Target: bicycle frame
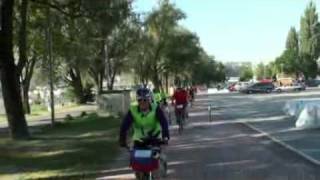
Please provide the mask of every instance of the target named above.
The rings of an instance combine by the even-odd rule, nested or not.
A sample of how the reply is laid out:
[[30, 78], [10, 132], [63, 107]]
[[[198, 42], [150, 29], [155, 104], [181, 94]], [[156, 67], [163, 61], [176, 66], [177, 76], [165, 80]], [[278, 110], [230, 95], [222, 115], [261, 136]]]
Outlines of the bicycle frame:
[[181, 134], [183, 130], [183, 126], [185, 115], [185, 107], [183, 105], [179, 105], [175, 107], [175, 111], [178, 125], [179, 125], [179, 130], [178, 128], [179, 134]]
[[[161, 165], [164, 165], [165, 169], [165, 175], [167, 168], [166, 170], [167, 165], [165, 160], [161, 158], [161, 149], [160, 145], [164, 143], [155, 139], [146, 139], [145, 141], [141, 142], [135, 142], [135, 146], [133, 149], [129, 150], [131, 154], [134, 159], [139, 153], [135, 154], [136, 151], [140, 151], [140, 155], [138, 156], [142, 157], [146, 157], [152, 161], [154, 160], [157, 161], [159, 166], [155, 169], [153, 167], [151, 171], [151, 169], [146, 171], [144, 170], [141, 171], [137, 170], [137, 167], [131, 166], [132, 168], [135, 172], [136, 178], [139, 180], [150, 180], [155, 179], [155, 174], [153, 173], [159, 170], [161, 171]], [[148, 153], [148, 151], [152, 151], [150, 152]], [[142, 152], [145, 151], [145, 153]], [[146, 154], [148, 154], [150, 155], [146, 155]]]

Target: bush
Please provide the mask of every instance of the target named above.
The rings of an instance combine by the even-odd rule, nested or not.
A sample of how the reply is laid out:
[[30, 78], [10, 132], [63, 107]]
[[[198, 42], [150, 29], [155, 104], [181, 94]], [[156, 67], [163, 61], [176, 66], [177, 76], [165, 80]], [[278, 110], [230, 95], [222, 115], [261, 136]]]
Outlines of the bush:
[[80, 117], [84, 117], [88, 115], [87, 114], [85, 111], [82, 111], [80, 115]]
[[69, 114], [67, 114], [65, 118], [65, 121], [71, 121], [75, 119]]

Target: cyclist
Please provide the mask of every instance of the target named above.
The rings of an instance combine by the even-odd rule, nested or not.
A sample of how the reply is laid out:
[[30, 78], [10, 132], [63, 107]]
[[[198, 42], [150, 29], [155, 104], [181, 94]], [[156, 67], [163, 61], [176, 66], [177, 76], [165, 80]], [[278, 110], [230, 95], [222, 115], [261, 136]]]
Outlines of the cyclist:
[[194, 100], [194, 93], [195, 95], [194, 89], [195, 88], [191, 87], [190, 86], [189, 90], [188, 94], [189, 93], [190, 101], [191, 107]]
[[177, 116], [177, 111], [176, 106], [179, 105], [183, 105], [183, 109], [185, 117], [187, 116], [187, 112], [186, 108], [188, 104], [188, 92], [186, 90], [179, 86], [175, 91], [172, 97], [172, 104], [175, 105], [175, 111]]
[[157, 89], [153, 89], [153, 96], [155, 103], [159, 105], [160, 104], [162, 100], [162, 96], [159, 90]]
[[151, 93], [149, 89], [145, 88], [141, 88], [136, 91], [136, 96], [138, 103], [137, 105], [132, 105], [129, 110], [127, 114], [123, 120], [120, 130], [120, 134], [119, 141], [121, 147], [127, 147], [127, 133], [131, 126], [133, 127], [133, 135], [132, 139], [135, 145], [140, 143], [144, 137], [151, 134], [159, 136], [156, 138], [162, 139], [166, 144], [170, 137], [169, 134], [168, 123], [166, 118], [161, 108], [154, 103], [151, 102]]

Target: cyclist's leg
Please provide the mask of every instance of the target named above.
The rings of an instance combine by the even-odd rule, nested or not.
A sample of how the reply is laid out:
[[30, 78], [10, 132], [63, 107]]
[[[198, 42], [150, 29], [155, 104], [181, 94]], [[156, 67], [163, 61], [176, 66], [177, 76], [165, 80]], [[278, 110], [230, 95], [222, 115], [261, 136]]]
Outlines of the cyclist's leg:
[[188, 103], [184, 105], [183, 112], [183, 119], [185, 120], [189, 118], [188, 109]]
[[176, 107], [174, 107], [175, 116], [176, 120], [176, 124], [179, 124], [179, 113]]
[[165, 110], [164, 111], [166, 115], [168, 121], [171, 126], [172, 123], [170, 113], [170, 108], [167, 104], [167, 106], [165, 106]]

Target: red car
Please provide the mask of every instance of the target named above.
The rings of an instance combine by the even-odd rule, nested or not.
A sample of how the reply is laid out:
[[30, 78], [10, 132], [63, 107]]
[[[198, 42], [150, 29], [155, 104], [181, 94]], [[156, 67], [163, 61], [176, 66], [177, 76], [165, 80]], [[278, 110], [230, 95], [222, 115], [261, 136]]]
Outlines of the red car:
[[235, 85], [237, 84], [235, 83], [233, 84], [231, 84], [228, 88], [229, 91], [232, 92], [236, 91]]

